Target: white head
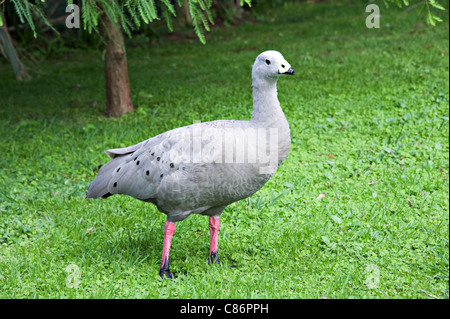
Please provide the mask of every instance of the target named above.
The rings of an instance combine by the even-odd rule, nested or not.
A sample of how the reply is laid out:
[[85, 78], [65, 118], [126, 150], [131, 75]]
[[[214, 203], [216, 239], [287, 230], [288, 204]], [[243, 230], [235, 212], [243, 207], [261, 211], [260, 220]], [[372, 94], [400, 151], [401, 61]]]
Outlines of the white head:
[[276, 80], [280, 75], [284, 74], [293, 75], [294, 71], [290, 64], [288, 63], [278, 51], [270, 50], [264, 52], [257, 56], [252, 71], [252, 75], [253, 81], [263, 79], [263, 78]]

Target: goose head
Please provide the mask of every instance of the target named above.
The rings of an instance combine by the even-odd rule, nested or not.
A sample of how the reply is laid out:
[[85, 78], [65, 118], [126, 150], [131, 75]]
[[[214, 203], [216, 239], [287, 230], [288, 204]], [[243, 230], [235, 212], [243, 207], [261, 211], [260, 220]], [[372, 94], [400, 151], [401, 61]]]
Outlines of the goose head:
[[253, 66], [252, 73], [252, 78], [277, 78], [281, 75], [285, 74], [290, 75], [294, 75], [294, 70], [291, 66], [278, 51], [271, 50], [260, 53], [262, 54], [258, 55]]

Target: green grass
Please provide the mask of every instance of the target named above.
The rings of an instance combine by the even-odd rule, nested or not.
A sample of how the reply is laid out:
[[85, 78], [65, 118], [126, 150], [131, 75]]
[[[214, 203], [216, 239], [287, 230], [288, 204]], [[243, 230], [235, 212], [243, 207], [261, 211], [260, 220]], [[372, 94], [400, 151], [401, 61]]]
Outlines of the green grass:
[[[433, 28], [423, 25], [415, 12], [381, 6], [381, 29], [366, 29], [364, 5], [346, 4], [288, 5], [260, 14], [261, 23], [213, 29], [205, 46], [197, 42], [180, 43], [166, 41], [157, 46], [128, 49], [130, 79], [137, 111], [118, 119], [104, 118], [104, 84], [101, 52], [74, 53], [40, 63], [41, 72], [28, 82], [16, 82], [8, 65], [3, 60], [0, 71], [0, 131], [1, 137], [0, 180], [0, 298], [449, 298], [449, 153], [448, 10], [444, 21]], [[251, 114], [251, 66], [257, 54], [268, 49], [278, 49], [296, 70], [295, 76], [281, 78], [278, 85], [279, 98], [291, 127], [292, 143], [290, 155], [267, 185], [251, 198], [229, 206], [222, 215], [219, 239], [220, 258], [224, 265], [237, 265], [233, 268], [206, 265], [209, 246], [208, 222], [204, 216], [192, 216], [178, 224], [171, 251], [171, 269], [177, 279], [161, 281], [158, 275], [165, 217], [154, 206], [126, 197], [115, 196], [104, 200], [85, 200], [86, 187], [96, 174], [92, 169], [108, 160], [102, 150], [130, 145], [175, 127], [191, 124], [193, 120], [248, 119]], [[72, 264], [79, 266], [81, 277], [78, 288], [66, 287], [66, 267]]]

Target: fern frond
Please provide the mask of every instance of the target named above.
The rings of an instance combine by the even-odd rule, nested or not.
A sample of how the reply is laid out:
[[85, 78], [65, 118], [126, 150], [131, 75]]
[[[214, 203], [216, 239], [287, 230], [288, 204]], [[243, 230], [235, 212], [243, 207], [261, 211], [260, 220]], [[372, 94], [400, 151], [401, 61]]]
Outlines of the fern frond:
[[136, 6], [137, 12], [135, 12], [135, 17], [138, 21], [140, 17], [147, 25], [149, 22], [149, 18], [148, 20], [147, 16], [144, 11], [143, 4], [141, 1], [138, 1]]
[[174, 16], [176, 16], [176, 13], [174, 5], [168, 0], [161, 0], [161, 1], [164, 5], [165, 9], [166, 7], [170, 13]]
[[34, 35], [34, 37], [36, 37], [35, 26], [32, 16], [30, 8], [30, 3], [26, 0], [15, 0], [17, 1], [13, 1], [15, 8], [21, 22], [24, 23], [28, 23], [28, 24], [32, 30]]
[[[125, 9], [123, 4], [122, 7], [120, 4], [116, 3], [115, 5], [115, 9], [113, 9], [117, 12], [115, 14], [124, 32], [127, 36], [131, 38], [132, 36], [131, 31], [134, 27], [135, 24], [131, 21], [125, 13]], [[136, 21], [139, 23], [139, 20]]]
[[202, 16], [201, 12], [197, 7], [194, 1], [189, 1], [188, 3], [189, 7], [189, 11], [192, 18], [194, 30], [195, 33], [199, 39], [201, 43], [205, 44], [207, 42], [206, 41], [203, 30], [200, 27], [200, 16]]
[[[53, 27], [45, 15], [45, 14], [42, 8], [36, 5], [30, 3], [31, 7], [31, 12], [32, 10], [34, 14], [35, 13], [36, 16], [40, 17], [45, 24], [46, 25], [59, 36], [59, 32]], [[37, 36], [35, 32], [34, 33], [34, 37], [36, 38]]]
[[82, 13], [83, 25], [84, 29], [91, 33], [94, 31], [98, 32], [98, 25], [101, 12], [101, 10], [97, 7], [95, 2], [92, 0], [82, 0]]
[[141, 25], [139, 17], [139, 16], [136, 12], [138, 4], [138, 2], [134, 1], [128, 1], [124, 3], [124, 7], [126, 7], [129, 15], [132, 21], [138, 29]]
[[34, 21], [34, 16], [39, 18], [58, 35], [60, 34], [57, 31], [50, 23], [46, 17], [44, 12], [39, 2], [35, 4], [27, 0], [11, 0], [12, 3], [21, 23], [27, 23], [31, 29], [35, 38], [37, 37], [36, 28]]
[[213, 24], [213, 20], [211, 15], [210, 10], [212, 4], [212, 0], [189, 0], [188, 3], [190, 13], [193, 21], [194, 31], [201, 42], [205, 45], [206, 41], [202, 26], [206, 31], [210, 31], [210, 24]]
[[160, 1], [164, 4], [162, 7], [162, 14], [165, 20], [166, 20], [167, 26], [170, 32], [173, 32], [173, 29], [172, 16], [176, 16], [176, 12], [174, 6], [167, 0], [162, 0]]

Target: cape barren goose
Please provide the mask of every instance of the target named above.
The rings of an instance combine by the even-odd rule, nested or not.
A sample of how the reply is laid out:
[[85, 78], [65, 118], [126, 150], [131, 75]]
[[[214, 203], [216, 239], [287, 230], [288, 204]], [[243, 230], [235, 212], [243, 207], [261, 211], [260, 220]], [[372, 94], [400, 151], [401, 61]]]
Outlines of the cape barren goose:
[[294, 75], [294, 70], [278, 51], [266, 51], [257, 56], [252, 69], [253, 111], [251, 121], [225, 120], [199, 123], [171, 130], [132, 146], [104, 151], [112, 159], [100, 168], [97, 176], [88, 187], [87, 198], [104, 198], [117, 194], [123, 194], [155, 204], [160, 211], [167, 215], [164, 230], [164, 239], [160, 273], [161, 278], [172, 278], [169, 266], [169, 254], [172, 237], [176, 229], [175, 222], [183, 220], [191, 214], [209, 215], [210, 243], [209, 263], [219, 263], [218, 252], [218, 235], [220, 224], [219, 217], [227, 205], [250, 196], [259, 190], [270, 178], [288, 154], [290, 143], [290, 132], [288, 123], [280, 106], [277, 96], [277, 80], [282, 74]]

